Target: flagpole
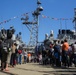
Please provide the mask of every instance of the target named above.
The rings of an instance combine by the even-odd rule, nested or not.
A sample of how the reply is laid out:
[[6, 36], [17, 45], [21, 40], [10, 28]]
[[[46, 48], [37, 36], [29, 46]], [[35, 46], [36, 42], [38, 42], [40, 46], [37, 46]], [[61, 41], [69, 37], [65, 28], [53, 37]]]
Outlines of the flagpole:
[[60, 34], [62, 34], [62, 28], [61, 17], [60, 20]]
[[66, 34], [67, 26], [66, 22], [66, 18], [65, 20], [65, 36]]

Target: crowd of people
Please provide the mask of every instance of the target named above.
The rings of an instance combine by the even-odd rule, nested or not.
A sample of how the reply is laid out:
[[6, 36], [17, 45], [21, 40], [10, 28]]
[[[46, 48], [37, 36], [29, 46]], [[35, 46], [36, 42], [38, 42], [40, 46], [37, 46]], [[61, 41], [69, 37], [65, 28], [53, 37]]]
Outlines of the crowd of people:
[[64, 66], [65, 67], [69, 67], [73, 65], [73, 63], [76, 68], [76, 42], [75, 42], [72, 44], [70, 46], [66, 39], [65, 40], [60, 42], [59, 40], [54, 43], [49, 44], [49, 47], [51, 48], [45, 48], [45, 45], [44, 48], [43, 47], [41, 51], [39, 51], [38, 56], [39, 54], [39, 59], [40, 63], [42, 63], [44, 65], [50, 64], [50, 65], [59, 67]]
[[5, 30], [1, 32], [3, 35], [1, 35], [0, 40], [0, 54], [1, 66], [1, 70], [4, 71], [8, 71], [9, 69], [9, 67], [14, 67], [18, 64], [22, 65], [20, 64], [24, 63], [25, 64], [29, 62], [35, 62], [33, 63], [37, 62], [37, 63], [45, 65], [50, 64], [50, 65], [59, 67], [64, 66], [66, 67], [67, 65], [67, 67], [72, 66], [73, 63], [76, 68], [76, 42], [72, 43], [74, 44], [69, 45], [66, 39], [63, 41], [58, 41], [60, 40], [53, 42], [55, 43], [52, 43], [48, 44], [48, 47], [45, 46], [45, 43], [39, 51], [36, 47], [37, 51], [37, 53], [33, 53], [27, 52], [27, 50], [22, 47], [23, 46], [18, 43], [19, 42], [16, 38], [16, 40], [12, 39], [13, 33], [14, 35], [14, 30], [12, 29], [13, 30], [9, 29], [11, 30], [7, 30], [7, 36], [4, 34], [6, 34]]

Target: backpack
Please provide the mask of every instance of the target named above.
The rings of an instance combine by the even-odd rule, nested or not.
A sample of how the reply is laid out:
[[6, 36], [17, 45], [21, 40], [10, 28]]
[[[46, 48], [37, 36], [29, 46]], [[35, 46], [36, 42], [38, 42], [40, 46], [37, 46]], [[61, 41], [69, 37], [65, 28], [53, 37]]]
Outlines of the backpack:
[[8, 53], [7, 48], [7, 43], [4, 42], [3, 45], [3, 52], [4, 52]]
[[9, 53], [11, 50], [10, 46], [9, 48], [9, 43], [5, 42], [3, 44], [3, 51], [7, 53]]
[[21, 54], [22, 52], [22, 50], [18, 50], [18, 53]]

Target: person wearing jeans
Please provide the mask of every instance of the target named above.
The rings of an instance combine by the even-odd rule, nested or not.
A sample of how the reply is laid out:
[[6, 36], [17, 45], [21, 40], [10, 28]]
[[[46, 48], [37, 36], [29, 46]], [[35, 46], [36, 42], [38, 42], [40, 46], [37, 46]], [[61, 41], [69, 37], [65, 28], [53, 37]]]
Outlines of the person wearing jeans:
[[22, 54], [19, 54], [18, 60], [19, 64], [22, 64]]
[[23, 52], [24, 59], [24, 63], [28, 62], [27, 61], [27, 51], [25, 49]]
[[18, 53], [19, 53], [18, 58], [18, 63], [21, 64], [22, 64], [22, 50], [19, 50]]

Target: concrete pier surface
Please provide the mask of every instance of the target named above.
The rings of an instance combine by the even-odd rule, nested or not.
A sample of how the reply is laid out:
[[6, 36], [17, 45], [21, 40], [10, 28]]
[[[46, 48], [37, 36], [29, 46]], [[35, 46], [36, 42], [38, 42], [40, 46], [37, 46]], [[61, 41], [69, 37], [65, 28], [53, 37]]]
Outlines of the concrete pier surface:
[[52, 67], [49, 65], [40, 65], [37, 63], [27, 63], [25, 64], [17, 65], [13, 68], [9, 68], [9, 71], [5, 72], [7, 71], [1, 71], [0, 69], [0, 75], [76, 75], [76, 68], [75, 67], [65, 68]]

